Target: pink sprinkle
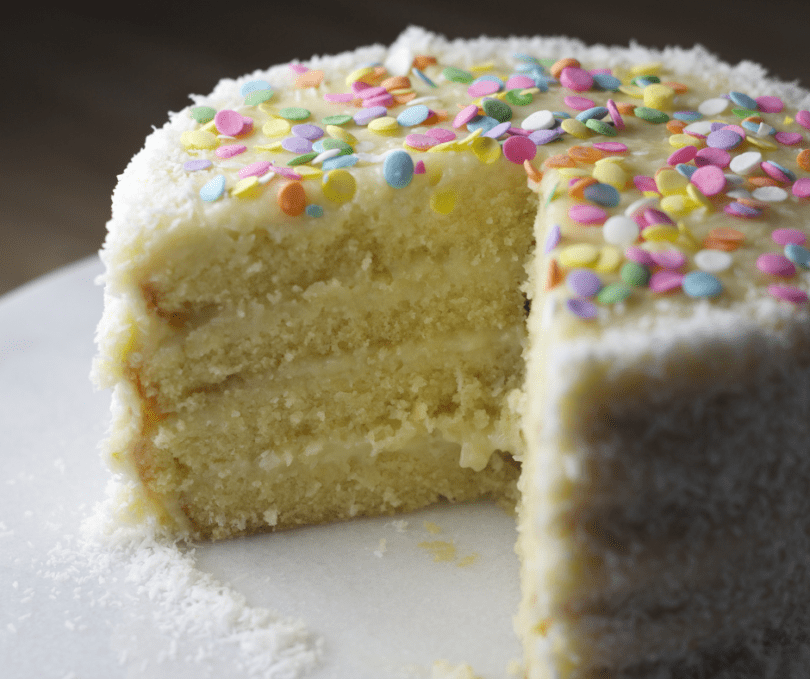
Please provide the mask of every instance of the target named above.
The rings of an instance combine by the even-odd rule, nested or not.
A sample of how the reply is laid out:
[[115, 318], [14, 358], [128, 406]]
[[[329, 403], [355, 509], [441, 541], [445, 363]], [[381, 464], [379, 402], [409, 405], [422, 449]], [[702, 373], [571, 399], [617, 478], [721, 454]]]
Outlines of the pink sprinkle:
[[296, 73], [299, 74], [307, 72], [309, 69], [302, 64], [290, 63], [289, 68]]
[[805, 304], [808, 300], [808, 294], [795, 286], [781, 285], [770, 285], [768, 288], [768, 292], [776, 298], [797, 304]]
[[619, 142], [599, 142], [593, 144], [593, 147], [605, 152], [610, 153], [624, 153], [628, 151], [628, 148], [626, 144]]
[[350, 87], [352, 91], [355, 95], [359, 95], [360, 91], [371, 88], [372, 86], [360, 80], [358, 80], [351, 83]]
[[271, 165], [269, 170], [284, 177], [288, 179], [297, 180], [301, 180], [302, 176], [290, 168], [279, 166]]
[[470, 104], [461, 110], [455, 117], [452, 124], [453, 128], [459, 128], [465, 125], [473, 119], [478, 113], [478, 107], [474, 104]]
[[570, 207], [568, 213], [569, 218], [577, 223], [591, 225], [604, 223], [608, 215], [606, 211], [593, 205], [578, 204]]
[[359, 98], [363, 100], [374, 97], [384, 94], [388, 94], [388, 90], [383, 87], [377, 86], [371, 87], [367, 86], [366, 88], [360, 90], [358, 93]]
[[568, 67], [563, 69], [560, 75], [560, 84], [564, 87], [573, 91], [580, 92], [589, 90], [593, 85], [593, 76], [587, 71], [580, 68]]
[[699, 167], [703, 167], [709, 165], [713, 165], [722, 168], [726, 168], [730, 164], [731, 158], [730, 154], [725, 150], [718, 148], [707, 148], [709, 147], [698, 150], [695, 156], [695, 164]]
[[420, 160], [415, 163], [414, 168], [414, 174], [425, 174], [426, 171], [424, 161]]
[[792, 187], [792, 192], [796, 197], [801, 198], [810, 198], [810, 178], [800, 178], [795, 181]]
[[225, 109], [220, 111], [216, 114], [214, 119], [215, 125], [219, 133], [228, 136], [235, 136], [240, 133], [244, 125], [244, 120], [242, 115], [234, 110]]
[[654, 266], [655, 264], [650, 252], [639, 247], [635, 246], [629, 246], [624, 253], [626, 258], [631, 261], [647, 266]]
[[690, 180], [700, 191], [704, 196], [713, 196], [718, 194], [725, 188], [726, 180], [722, 169], [714, 165], [707, 165], [697, 169], [691, 176]]
[[244, 178], [252, 176], [261, 176], [267, 173], [273, 163], [266, 161], [258, 161], [246, 166], [239, 171], [240, 178]]
[[614, 124], [617, 130], [621, 130], [626, 129], [621, 115], [616, 104], [612, 99], [608, 99], [606, 103], [606, 107]]
[[521, 128], [517, 128], [510, 126], [507, 130], [507, 134], [512, 135], [530, 136], [535, 131]]
[[437, 140], [441, 143], [452, 141], [456, 139], [457, 135], [453, 132], [442, 128], [438, 128], [434, 127], [427, 130], [425, 134]]
[[637, 189], [642, 192], [653, 192], [657, 194], [658, 192], [657, 186], [655, 181], [652, 177], [640, 175], [636, 175], [633, 179], [634, 184]]
[[505, 86], [507, 90], [516, 89], [526, 89], [535, 87], [535, 82], [527, 76], [523, 75], [512, 75], [507, 81]]
[[392, 95], [386, 91], [384, 93], [362, 100], [362, 108], [371, 108], [379, 106], [383, 106], [387, 107], [393, 105], [393, 95]]
[[405, 143], [413, 148], [425, 150], [440, 143], [436, 138], [423, 134], [415, 134], [410, 134], [405, 137]]
[[589, 72], [593, 75], [601, 74], [602, 75], [612, 75], [612, 70], [609, 68], [593, 68], [595, 69], [590, 69]]
[[734, 131], [737, 134], [743, 139], [746, 139], [747, 133], [745, 129], [738, 125], [728, 124], [719, 129]]
[[807, 129], [810, 129], [810, 111], [802, 110], [798, 111], [795, 117], [795, 120], [798, 124]]
[[784, 107], [784, 103], [779, 97], [773, 96], [762, 96], [756, 98], [758, 109], [763, 112], [770, 113], [778, 113], [782, 111]]
[[537, 151], [537, 147], [528, 137], [520, 136], [511, 136], [503, 143], [502, 148], [505, 157], [513, 163], [520, 164], [527, 160], [532, 160], [535, 156]]
[[759, 270], [765, 273], [782, 277], [790, 277], [796, 274], [795, 265], [783, 255], [776, 253], [766, 253], [757, 258], [756, 265]]
[[470, 85], [467, 90], [468, 95], [472, 97], [480, 97], [493, 94], [499, 91], [500, 87], [499, 83], [489, 80], [482, 80]]
[[646, 225], [657, 225], [661, 224], [668, 225], [674, 225], [674, 221], [664, 211], [654, 208], [647, 208], [642, 212]]
[[775, 229], [771, 235], [773, 241], [782, 246], [790, 244], [803, 245], [806, 241], [806, 236], [801, 230], [789, 228]]
[[788, 146], [792, 146], [798, 144], [803, 140], [803, 134], [796, 132], [779, 131], [774, 135], [776, 140], [781, 144]]
[[676, 270], [681, 268], [686, 262], [686, 256], [679, 251], [674, 249], [665, 251], [650, 253], [655, 264], [667, 270]]
[[232, 144], [219, 147], [214, 151], [216, 155], [221, 158], [230, 158], [246, 151], [247, 147], [241, 144]]
[[670, 155], [667, 160], [667, 165], [674, 166], [683, 163], [688, 163], [693, 159], [694, 159], [697, 152], [697, 148], [691, 145], [687, 145], [677, 150]]
[[355, 97], [355, 95], [351, 93], [326, 93], [323, 95], [325, 101], [329, 103], [348, 103], [352, 101]]
[[580, 111], [587, 110], [595, 106], [594, 100], [584, 97], [569, 95], [564, 98], [565, 105], [575, 110]]
[[243, 116], [243, 125], [240, 131], [237, 136], [242, 137], [249, 135], [253, 131], [253, 127], [254, 123], [253, 119], [247, 116]]
[[649, 282], [649, 286], [652, 291], [658, 293], [666, 293], [680, 288], [683, 280], [683, 275], [674, 271], [668, 270], [662, 270], [652, 274]]
[[788, 182], [792, 179], [782, 171], [779, 167], [768, 161], [763, 161], [760, 165], [761, 169], [769, 176], [779, 182]]

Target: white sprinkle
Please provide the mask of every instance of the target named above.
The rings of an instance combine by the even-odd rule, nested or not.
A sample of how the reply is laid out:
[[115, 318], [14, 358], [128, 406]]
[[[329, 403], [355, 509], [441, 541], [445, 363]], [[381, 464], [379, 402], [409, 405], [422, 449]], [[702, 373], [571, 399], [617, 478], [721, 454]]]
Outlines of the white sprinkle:
[[555, 123], [555, 119], [552, 112], [548, 110], [540, 110], [529, 115], [521, 124], [521, 128], [528, 130], [551, 129]]
[[694, 257], [695, 265], [700, 269], [709, 273], [716, 273], [721, 272], [729, 268], [733, 262], [732, 255], [727, 252], [718, 250], [706, 249], [696, 253]]
[[783, 188], [776, 186], [763, 186], [755, 189], [752, 193], [752, 197], [756, 200], [768, 202], [780, 202], [786, 200], [788, 197], [788, 193]]
[[712, 98], [704, 101], [698, 106], [698, 110], [701, 114], [709, 116], [716, 115], [724, 111], [730, 103], [728, 99], [722, 98]]
[[729, 167], [733, 172], [742, 175], [748, 175], [759, 167], [762, 160], [762, 156], [760, 152], [756, 151], [749, 151], [740, 154], [731, 159]]

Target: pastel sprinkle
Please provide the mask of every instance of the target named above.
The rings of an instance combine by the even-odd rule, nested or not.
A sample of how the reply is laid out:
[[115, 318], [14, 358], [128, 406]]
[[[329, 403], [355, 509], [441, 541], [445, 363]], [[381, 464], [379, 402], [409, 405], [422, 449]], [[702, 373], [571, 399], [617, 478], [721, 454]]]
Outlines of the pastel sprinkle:
[[580, 297], [587, 298], [595, 296], [602, 287], [601, 278], [589, 269], [580, 268], [570, 271], [566, 279], [566, 284], [572, 293]]
[[479, 80], [468, 86], [467, 93], [472, 97], [477, 98], [497, 93], [501, 89], [501, 85], [494, 81], [488, 80]]
[[353, 154], [339, 154], [339, 155], [326, 159], [322, 163], [322, 170], [327, 171], [354, 166], [359, 160], [358, 156]]
[[666, 293], [681, 288], [684, 276], [678, 272], [667, 270], [662, 270], [654, 273], [650, 276], [649, 286], [652, 291], [658, 293]]
[[798, 124], [807, 129], [810, 129], [810, 111], [806, 110], [799, 110], [796, 115], [794, 119]]
[[645, 106], [641, 107], [637, 107], [633, 110], [636, 117], [651, 123], [658, 124], [666, 123], [669, 119], [669, 115], [660, 110]]
[[699, 167], [709, 165], [713, 165], [721, 168], [725, 168], [729, 166], [731, 161], [731, 155], [724, 149], [714, 148], [703, 148], [698, 150], [695, 155], [695, 165]]
[[215, 150], [215, 154], [219, 157], [225, 159], [238, 155], [246, 151], [247, 147], [242, 144], [232, 144], [219, 147]]
[[594, 108], [595, 102], [591, 99], [574, 95], [569, 95], [563, 98], [566, 106], [578, 111], [585, 111]]
[[287, 120], [305, 120], [310, 117], [311, 113], [308, 109], [301, 107], [284, 107], [277, 112], [279, 116]]
[[425, 164], [424, 161], [420, 160], [418, 161], [417, 161], [414, 167], [414, 174], [419, 174], [417, 175], [425, 174], [426, 170]]
[[567, 299], [566, 307], [570, 312], [584, 320], [595, 319], [598, 315], [598, 309], [596, 305], [587, 300], [578, 298]]
[[388, 185], [396, 189], [400, 189], [405, 187], [411, 182], [414, 172], [414, 164], [410, 155], [405, 150], [396, 150], [386, 155], [383, 165], [383, 174]]
[[214, 121], [217, 131], [221, 134], [228, 136], [236, 136], [241, 132], [244, 125], [243, 116], [235, 110], [224, 109], [215, 114]]
[[540, 146], [560, 138], [560, 131], [556, 130], [537, 129], [531, 133], [528, 138], [536, 145]]
[[217, 200], [223, 195], [226, 181], [224, 175], [217, 175], [206, 183], [200, 190], [199, 194], [202, 200], [210, 202]]
[[604, 207], [616, 207], [620, 201], [620, 196], [619, 191], [609, 184], [599, 183], [595, 183], [586, 187], [583, 192], [584, 197], [588, 200]]
[[550, 129], [556, 125], [556, 121], [553, 113], [548, 110], [540, 110], [531, 114], [521, 123], [521, 127], [524, 129], [533, 131], [543, 129]]
[[756, 188], [752, 193], [751, 196], [754, 200], [766, 202], [781, 202], [787, 199], [789, 194], [785, 189], [774, 186], [764, 186]]
[[732, 102], [744, 108], [756, 110], [758, 106], [758, 104], [756, 100], [748, 95], [737, 91], [729, 91], [729, 97]]
[[782, 277], [792, 277], [796, 271], [795, 266], [786, 256], [776, 253], [766, 253], [757, 257], [756, 265], [759, 270], [765, 273]]
[[217, 112], [214, 108], [206, 106], [197, 106], [192, 108], [190, 112], [193, 119], [199, 123], [203, 124], [213, 120]]
[[805, 304], [808, 300], [808, 295], [802, 290], [794, 286], [780, 285], [769, 285], [768, 290], [769, 294], [776, 298], [796, 304]]
[[643, 264], [632, 261], [627, 261], [622, 267], [620, 271], [621, 280], [627, 284], [636, 287], [645, 287], [649, 282], [651, 274], [649, 269]]
[[697, 267], [702, 270], [711, 273], [719, 273], [726, 270], [733, 264], [733, 256], [728, 252], [712, 249], [704, 249], [696, 253], [694, 257], [694, 262]]
[[760, 111], [768, 113], [778, 113], [782, 111], [784, 107], [784, 103], [778, 96], [759, 96], [756, 99], [757, 106]]
[[293, 135], [312, 141], [314, 141], [320, 138], [324, 135], [324, 131], [320, 126], [312, 124], [308, 124], [299, 124], [292, 126], [291, 131]]
[[319, 205], [315, 204], [308, 204], [305, 209], [306, 214], [311, 217], [318, 218], [323, 216], [324, 212], [323, 208]]
[[282, 140], [282, 148], [287, 151], [297, 154], [304, 154], [312, 151], [312, 142], [305, 138], [294, 136], [290, 136]]
[[270, 100], [274, 94], [273, 90], [268, 88], [269, 89], [259, 89], [251, 91], [244, 97], [244, 104], [250, 106], [256, 106]]
[[597, 301], [602, 304], [614, 304], [624, 302], [632, 293], [632, 288], [625, 283], [617, 281], [609, 284], [600, 290], [597, 296]]
[[684, 275], [682, 282], [682, 287], [685, 293], [691, 297], [696, 298], [714, 297], [720, 294], [723, 288], [721, 282], [713, 275], [705, 271], [694, 271]]
[[465, 125], [478, 115], [478, 106], [471, 104], [462, 109], [455, 117], [452, 124], [455, 129]]
[[806, 236], [802, 230], [790, 228], [781, 228], [773, 231], [771, 237], [773, 241], [780, 245], [785, 245], [792, 244], [803, 245], [806, 241]]
[[668, 165], [675, 166], [681, 163], [688, 163], [693, 159], [694, 159], [697, 153], [697, 148], [693, 146], [684, 146], [671, 154], [666, 161]]
[[795, 132], [779, 131], [774, 136], [775, 138], [780, 144], [788, 146], [793, 146], [798, 144], [803, 141], [804, 137], [801, 133]]
[[547, 254], [551, 252], [561, 241], [561, 228], [559, 224], [554, 224], [549, 231], [546, 237], [544, 245], [544, 253]]
[[206, 169], [212, 166], [212, 162], [207, 159], [195, 159], [187, 161], [183, 164], [183, 168], [187, 171], [197, 171]]
[[707, 137], [706, 143], [708, 147], [719, 148], [725, 150], [730, 150], [735, 148], [741, 144], [744, 137], [730, 129], [724, 128], [711, 132]]
[[537, 150], [537, 146], [528, 137], [518, 136], [512, 136], [505, 141], [502, 148], [504, 156], [513, 163], [521, 164], [526, 160], [531, 160], [535, 157]]
[[707, 165], [699, 168], [691, 176], [690, 181], [700, 190], [703, 195], [708, 196], [716, 195], [724, 189], [726, 184], [726, 179], [722, 169], [714, 165]]
[[625, 125], [621, 114], [616, 104], [612, 99], [608, 99], [606, 103], [606, 107], [611, 118], [617, 130], [621, 130], [625, 129]]
[[596, 262], [599, 257], [599, 249], [591, 243], [578, 243], [567, 246], [560, 250], [559, 255], [559, 260], [562, 265], [566, 267], [586, 267]]
[[604, 223], [608, 216], [606, 211], [601, 208], [594, 206], [578, 204], [570, 207], [568, 211], [568, 215], [571, 220], [580, 224], [593, 225], [600, 225]]
[[431, 195], [429, 203], [431, 209], [435, 212], [444, 215], [450, 214], [454, 210], [458, 194], [454, 188], [449, 187], [442, 189], [438, 189]]
[[730, 103], [728, 99], [717, 97], [719, 98], [711, 98], [704, 101], [698, 106], [698, 112], [705, 116], [714, 116], [719, 114], [726, 110]]
[[567, 67], [562, 70], [559, 76], [559, 80], [561, 85], [566, 88], [574, 91], [581, 92], [589, 90], [593, 85], [593, 76], [587, 71], [583, 69], [575, 67]]
[[621, 85], [621, 81], [616, 77], [608, 73], [592, 73], [594, 85], [601, 90], [612, 91], [618, 90]]
[[322, 190], [325, 197], [330, 200], [337, 203], [343, 203], [352, 199], [356, 191], [356, 181], [353, 175], [344, 169], [334, 169], [324, 174], [322, 180]]
[[482, 107], [485, 115], [489, 116], [495, 119], [499, 122], [505, 122], [509, 120], [513, 117], [512, 109], [504, 102], [497, 99], [485, 99], [482, 103]]
[[804, 268], [810, 268], [810, 250], [802, 245], [792, 243], [785, 246], [784, 253], [786, 258], [792, 262]]
[[304, 211], [306, 206], [306, 195], [302, 184], [297, 181], [292, 181], [283, 185], [279, 190], [277, 196], [277, 203], [282, 212], [293, 217], [301, 215]]
[[261, 176], [267, 173], [272, 164], [268, 161], [256, 161], [239, 170], [238, 174], [240, 178], [243, 178], [251, 176]]
[[656, 251], [652, 251], [651, 256], [656, 265], [665, 269], [676, 270], [682, 268], [686, 263], [686, 257], [683, 253], [676, 249], [668, 249], [670, 250]]
[[334, 125], [339, 126], [344, 125], [352, 120], [352, 116], [345, 114], [336, 114], [324, 117], [322, 121], [324, 125]]
[[805, 198], [810, 198], [810, 178], [799, 178], [794, 182], [791, 190], [794, 196], [804, 199]]
[[614, 215], [607, 219], [603, 226], [603, 235], [607, 243], [619, 246], [626, 246], [632, 244], [638, 239], [639, 233], [639, 228], [637, 223], [631, 218], [621, 215]]
[[796, 177], [794, 173], [788, 169], [774, 161], [763, 161], [760, 165], [760, 167], [767, 175], [780, 182], [791, 182], [796, 180]]
[[729, 169], [736, 174], [745, 175], [751, 174], [754, 170], [758, 169], [763, 157], [759, 151], [747, 151], [732, 158], [729, 164]]
[[387, 115], [388, 111], [385, 106], [375, 106], [373, 107], [365, 108], [358, 111], [353, 117], [354, 122], [358, 125], [363, 126], [368, 125], [373, 120]]

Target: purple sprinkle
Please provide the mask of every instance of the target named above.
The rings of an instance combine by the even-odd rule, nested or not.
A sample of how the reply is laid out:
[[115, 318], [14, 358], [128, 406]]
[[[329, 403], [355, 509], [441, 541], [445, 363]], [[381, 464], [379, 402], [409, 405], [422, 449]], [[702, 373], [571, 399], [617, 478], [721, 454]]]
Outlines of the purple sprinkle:
[[212, 166], [212, 162], [207, 159], [195, 159], [184, 162], [183, 168], [187, 171], [197, 171], [206, 169]]
[[503, 122], [496, 125], [482, 135], [484, 137], [488, 137], [496, 139], [506, 133], [507, 133], [511, 126], [509, 122]]
[[383, 106], [375, 106], [368, 108], [362, 109], [356, 113], [353, 117], [354, 122], [359, 125], [366, 125], [374, 119], [387, 115], [387, 109]]
[[543, 145], [556, 139], [560, 136], [556, 129], [550, 129], [548, 130], [536, 130], [529, 135], [529, 139], [536, 145]]
[[583, 298], [589, 298], [595, 296], [602, 287], [602, 283], [599, 277], [591, 270], [581, 268], [570, 271], [566, 279], [566, 283], [569, 289], [573, 294]]
[[584, 299], [572, 298], [567, 300], [566, 305], [569, 311], [580, 318], [588, 320], [598, 317], [598, 309], [593, 303]]
[[295, 136], [291, 136], [284, 139], [281, 145], [287, 151], [298, 154], [304, 154], [312, 151], [312, 142], [301, 137]]
[[554, 224], [547, 235], [544, 246], [544, 252], [547, 254], [553, 250], [559, 243], [561, 239], [561, 228], [559, 224]]
[[293, 126], [291, 130], [293, 135], [312, 141], [319, 139], [324, 135], [323, 129], [317, 125], [306, 123], [304, 124], [298, 124]]
[[728, 214], [735, 216], [746, 218], [753, 218], [759, 216], [762, 212], [762, 210], [752, 207], [751, 207], [739, 202], [734, 202], [724, 206], [724, 211]]
[[719, 129], [711, 132], [708, 136], [706, 142], [709, 147], [727, 150], [737, 147], [743, 140], [741, 136], [732, 130], [726, 129]]

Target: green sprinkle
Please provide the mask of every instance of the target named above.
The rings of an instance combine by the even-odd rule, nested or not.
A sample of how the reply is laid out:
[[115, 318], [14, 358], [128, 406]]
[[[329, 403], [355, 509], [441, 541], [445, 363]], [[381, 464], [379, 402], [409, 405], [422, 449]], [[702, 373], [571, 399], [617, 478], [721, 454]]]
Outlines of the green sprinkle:
[[454, 67], [447, 67], [443, 69], [442, 74], [448, 81], [464, 84], [468, 84], [473, 81], [474, 77], [470, 72]]
[[740, 118], [746, 118], [750, 116], [759, 115], [759, 112], [750, 109], [740, 108], [735, 108], [731, 110], [733, 114]]
[[620, 276], [623, 282], [629, 285], [639, 287], [644, 287], [648, 285], [651, 275], [649, 269], [645, 266], [636, 262], [628, 261], [621, 267]]
[[322, 122], [327, 125], [331, 125], [340, 126], [352, 121], [352, 116], [344, 114], [338, 114], [325, 117]]
[[297, 120], [295, 121], [305, 120], [310, 117], [311, 113], [308, 109], [297, 107], [287, 107], [279, 110], [278, 115], [283, 118], [289, 120]]
[[310, 152], [305, 154], [300, 155], [293, 158], [289, 161], [287, 163], [288, 166], [295, 166], [307, 163], [314, 159], [319, 154], [316, 152]]
[[203, 124], [213, 120], [216, 114], [216, 109], [206, 106], [196, 106], [191, 109], [191, 115], [193, 119], [199, 123]]
[[648, 122], [659, 124], [669, 122], [669, 117], [665, 112], [649, 107], [636, 107], [634, 111], [635, 116]]
[[614, 282], [604, 287], [597, 295], [597, 302], [604, 304], [614, 304], [624, 301], [631, 295], [632, 289], [628, 284], [621, 282]]
[[260, 89], [251, 91], [246, 95], [244, 101], [245, 105], [255, 106], [269, 100], [273, 95], [273, 89]]
[[341, 154], [353, 153], [353, 149], [351, 145], [342, 140], [330, 137], [322, 140], [322, 146], [324, 151], [334, 149], [340, 149], [342, 153]]
[[506, 122], [512, 118], [513, 114], [512, 109], [504, 102], [497, 99], [484, 99], [482, 103], [484, 114], [495, 119], [501, 123]]
[[556, 64], [556, 59], [550, 58], [541, 58], [538, 60], [541, 65], [547, 68], [549, 68], [554, 65], [555, 62]]
[[657, 84], [661, 82], [660, 78], [657, 76], [649, 74], [651, 75], [641, 75], [636, 77], [631, 80], [631, 84], [643, 88], [650, 84]]
[[521, 89], [513, 89], [505, 92], [504, 98], [509, 104], [514, 105], [521, 106], [530, 104], [533, 100], [533, 94], [530, 92], [523, 94]]
[[604, 121], [591, 118], [585, 121], [585, 126], [589, 129], [598, 134], [609, 136], [617, 136], [618, 132], [615, 127]]

